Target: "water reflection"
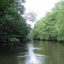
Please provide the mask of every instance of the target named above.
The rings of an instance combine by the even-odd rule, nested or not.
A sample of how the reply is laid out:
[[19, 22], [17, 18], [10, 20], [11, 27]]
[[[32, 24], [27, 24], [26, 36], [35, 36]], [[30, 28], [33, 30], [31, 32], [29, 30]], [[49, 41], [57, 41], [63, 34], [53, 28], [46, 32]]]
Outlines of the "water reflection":
[[[41, 54], [38, 54], [34, 52], [35, 50], [41, 50], [41, 48], [38, 48], [38, 47], [34, 47], [33, 42], [32, 43], [29, 43], [27, 44], [27, 49], [29, 51], [25, 52], [25, 54], [22, 55], [22, 54], [19, 56], [18, 57], [20, 61], [20, 64], [44, 64], [44, 60], [46, 56]], [[22, 63], [22, 59], [24, 62]], [[24, 60], [23, 59], [24, 59]]]
[[41, 61], [40, 63], [37, 56], [34, 52], [34, 49], [38, 49], [36, 48], [34, 48], [33, 44], [28, 44], [28, 54], [27, 55], [29, 56], [27, 56], [25, 64], [41, 64]]
[[32, 41], [27, 44], [23, 44], [21, 50], [20, 48], [20, 53], [16, 54], [10, 54], [4, 55], [6, 54], [1, 55], [0, 53], [0, 64], [64, 64], [64, 44], [55, 42], [50, 42], [46, 41], [48, 42], [44, 41]]

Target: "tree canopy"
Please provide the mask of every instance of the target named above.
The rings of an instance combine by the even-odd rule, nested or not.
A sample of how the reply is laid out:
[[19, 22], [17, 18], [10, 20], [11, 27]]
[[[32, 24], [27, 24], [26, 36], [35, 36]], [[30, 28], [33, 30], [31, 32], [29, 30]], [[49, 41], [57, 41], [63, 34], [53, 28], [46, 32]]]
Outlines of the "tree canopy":
[[60, 1], [62, 2], [58, 2], [52, 10], [46, 14], [47, 15], [38, 21], [37, 22], [35, 25], [35, 27], [31, 30], [30, 34], [31, 38], [35, 39], [46, 40], [51, 40], [64, 41], [64, 1]]
[[23, 5], [23, 3], [26, 1], [22, 0], [0, 0], [0, 39], [1, 43], [8, 41], [9, 38], [20, 38], [21, 37], [20, 41], [21, 40], [27, 37], [25, 36], [27, 35], [29, 31], [29, 27], [27, 25], [25, 20], [22, 16], [22, 14], [23, 14], [25, 9]]

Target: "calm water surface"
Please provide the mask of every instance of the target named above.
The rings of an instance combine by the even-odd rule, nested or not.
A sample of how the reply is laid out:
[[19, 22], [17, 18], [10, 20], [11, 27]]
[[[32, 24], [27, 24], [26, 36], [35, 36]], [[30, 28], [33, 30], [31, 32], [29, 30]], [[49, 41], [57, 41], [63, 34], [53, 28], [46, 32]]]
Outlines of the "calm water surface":
[[20, 53], [14, 54], [4, 55], [0, 55], [0, 64], [64, 64], [64, 44], [60, 43], [53, 42], [49, 42], [45, 41], [46, 42], [42, 41], [30, 41], [32, 42], [28, 42], [28, 44], [23, 44], [23, 46]]

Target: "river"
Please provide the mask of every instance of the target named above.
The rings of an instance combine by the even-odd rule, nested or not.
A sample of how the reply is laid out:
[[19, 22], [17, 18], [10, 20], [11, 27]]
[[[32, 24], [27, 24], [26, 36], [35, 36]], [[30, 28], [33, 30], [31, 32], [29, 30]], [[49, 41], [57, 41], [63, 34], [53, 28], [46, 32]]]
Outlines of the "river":
[[4, 54], [0, 55], [0, 64], [64, 64], [64, 44], [62, 43], [53, 42], [43, 41], [31, 41], [26, 44], [23, 44], [23, 46], [21, 50], [22, 51], [16, 54], [6, 54], [2, 55]]

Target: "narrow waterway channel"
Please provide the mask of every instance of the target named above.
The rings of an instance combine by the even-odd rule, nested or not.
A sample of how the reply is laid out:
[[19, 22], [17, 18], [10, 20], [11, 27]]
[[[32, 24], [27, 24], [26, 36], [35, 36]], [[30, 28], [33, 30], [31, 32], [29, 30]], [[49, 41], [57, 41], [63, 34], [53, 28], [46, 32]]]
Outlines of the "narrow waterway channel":
[[15, 54], [11, 54], [7, 55], [9, 54], [5, 55], [4, 53], [4, 55], [0, 55], [0, 64], [64, 64], [64, 44], [60, 43], [52, 42], [45, 41], [47, 42], [43, 41], [33, 41], [29, 42], [27, 44], [23, 44], [23, 46], [20, 53]]

